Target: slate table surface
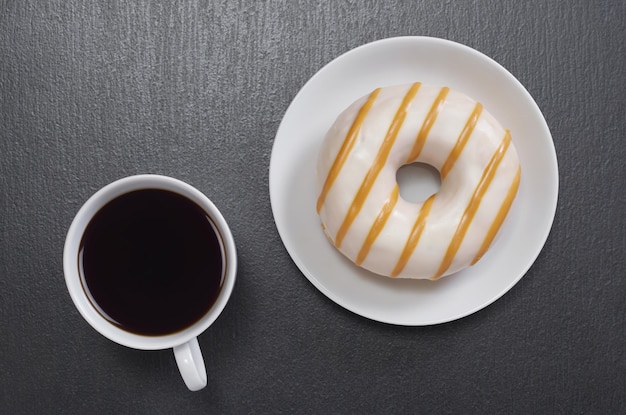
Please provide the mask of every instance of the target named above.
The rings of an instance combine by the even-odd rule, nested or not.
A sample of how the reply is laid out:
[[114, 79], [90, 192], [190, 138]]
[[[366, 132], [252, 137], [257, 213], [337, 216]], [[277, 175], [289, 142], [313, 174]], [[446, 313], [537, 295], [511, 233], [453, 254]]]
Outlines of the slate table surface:
[[[307, 413], [626, 414], [626, 273], [625, 258], [626, 4], [622, 1], [298, 1], [32, 1], [0, 0], [0, 414], [50, 414]], [[521, 81], [541, 108], [553, 135], [560, 169], [559, 201], [554, 224], [544, 249], [523, 279], [496, 303], [461, 320], [429, 327], [401, 327], [374, 322], [349, 312], [326, 298], [303, 276], [287, 254], [273, 222], [268, 185], [270, 155], [277, 127], [295, 94], [314, 73], [338, 55], [370, 41], [401, 35], [435, 36], [466, 44], [495, 59]], [[187, 181], [214, 200], [230, 224], [239, 248], [239, 275], [231, 301], [217, 323], [198, 338], [208, 367], [209, 386], [200, 392], [190, 393], [181, 381], [171, 351], [142, 352], [116, 345], [95, 332], [77, 313], [65, 288], [62, 266], [62, 247], [71, 220], [84, 201], [99, 188], [115, 179], [138, 173], [161, 173]]]

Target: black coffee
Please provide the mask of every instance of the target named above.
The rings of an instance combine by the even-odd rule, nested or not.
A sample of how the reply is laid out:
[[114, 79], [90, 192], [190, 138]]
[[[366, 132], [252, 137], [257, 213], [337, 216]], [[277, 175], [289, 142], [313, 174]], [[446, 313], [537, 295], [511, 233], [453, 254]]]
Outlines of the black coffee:
[[81, 242], [79, 264], [84, 287], [103, 316], [124, 330], [143, 335], [163, 335], [183, 330], [198, 321], [212, 306], [221, 290], [224, 276], [224, 264], [221, 241], [205, 211], [193, 202], [175, 193], [163, 190], [147, 189], [130, 192], [118, 197], [103, 207], [92, 219], [86, 229]]

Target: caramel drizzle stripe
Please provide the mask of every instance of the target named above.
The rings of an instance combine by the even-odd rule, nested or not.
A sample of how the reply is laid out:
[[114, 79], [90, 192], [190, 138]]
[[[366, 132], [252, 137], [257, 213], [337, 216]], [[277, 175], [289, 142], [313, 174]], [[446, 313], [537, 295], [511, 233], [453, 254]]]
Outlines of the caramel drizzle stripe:
[[478, 262], [489, 248], [508, 213], [519, 188], [521, 173], [521, 167], [518, 167], [517, 173], [501, 206], [484, 239], [478, 252], [470, 265], [473, 265]]
[[447, 87], [443, 87], [434, 101], [422, 124], [413, 147], [407, 159], [407, 163], [413, 162], [420, 154], [423, 148], [429, 133], [442, 108], [450, 89]]
[[421, 208], [417, 218], [413, 226], [404, 248], [390, 276], [393, 278], [397, 277], [404, 268], [408, 262], [418, 244], [426, 224], [426, 220], [429, 214], [435, 199], [435, 195], [431, 195], [424, 203]]
[[348, 132], [326, 178], [321, 192], [318, 198], [316, 207], [318, 214], [321, 210], [329, 191], [339, 174], [344, 164], [356, 141], [357, 136], [366, 117], [373, 105], [377, 97], [380, 92], [381, 88], [376, 88], [369, 96], [367, 100], [360, 109]]
[[443, 181], [460, 156], [474, 129], [482, 112], [483, 107], [481, 103], [476, 103], [472, 112], [469, 117], [454, 146], [443, 165], [441, 169], [441, 178]]
[[361, 265], [366, 258], [372, 246], [384, 227], [397, 202], [399, 193], [399, 186], [395, 185], [389, 197], [385, 202], [374, 222], [357, 256], [356, 263], [357, 265]]
[[459, 224], [437, 271], [431, 279], [436, 280], [440, 278], [446, 271], [452, 263], [454, 257], [458, 251], [469, 227], [480, 205], [482, 199], [489, 187], [494, 177], [498, 167], [505, 155], [511, 141], [510, 132], [507, 130], [503, 140], [498, 148], [491, 158], [481, 177], [479, 182], [473, 193], [469, 203], [464, 212]]
[[337, 233], [335, 240], [335, 246], [339, 249], [346, 234], [354, 220], [362, 208], [365, 201], [378, 175], [384, 166], [401, 127], [406, 117], [406, 111], [422, 84], [418, 82], [413, 84], [409, 89], [395, 115], [373, 163], [362, 182], [360, 187]]

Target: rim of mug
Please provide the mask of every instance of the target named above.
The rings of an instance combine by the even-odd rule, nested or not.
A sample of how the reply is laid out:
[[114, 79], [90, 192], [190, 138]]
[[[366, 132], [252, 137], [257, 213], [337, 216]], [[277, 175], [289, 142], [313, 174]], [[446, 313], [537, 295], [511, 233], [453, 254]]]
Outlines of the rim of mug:
[[[131, 348], [143, 350], [155, 350], [171, 348], [185, 343], [204, 332], [219, 316], [225, 307], [231, 295], [236, 278], [237, 258], [234, 239], [226, 221], [219, 210], [209, 198], [190, 184], [168, 176], [152, 174], [141, 174], [122, 178], [108, 184], [97, 191], [83, 204], [72, 221], [65, 240], [63, 256], [64, 277], [70, 295], [74, 304], [84, 319], [98, 332], [112, 341]], [[94, 306], [89, 298], [81, 280], [78, 263], [79, 248], [83, 234], [91, 219], [106, 203], [126, 193], [144, 189], [160, 189], [174, 192], [190, 199], [200, 206], [211, 218], [222, 245], [226, 262], [223, 285], [216, 301], [206, 314], [194, 324], [180, 331], [164, 335], [151, 336], [133, 333], [122, 329], [105, 318]]]

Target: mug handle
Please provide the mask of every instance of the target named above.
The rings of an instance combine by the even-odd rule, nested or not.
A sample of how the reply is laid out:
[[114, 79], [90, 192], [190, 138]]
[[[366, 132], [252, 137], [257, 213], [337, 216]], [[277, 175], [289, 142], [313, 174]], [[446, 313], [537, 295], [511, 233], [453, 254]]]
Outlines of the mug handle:
[[189, 341], [173, 348], [176, 361], [181, 375], [187, 387], [192, 391], [197, 391], [203, 388], [207, 385], [207, 377], [205, 365], [197, 339], [194, 337]]

